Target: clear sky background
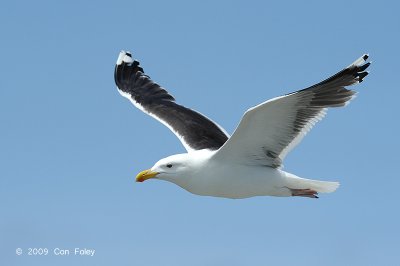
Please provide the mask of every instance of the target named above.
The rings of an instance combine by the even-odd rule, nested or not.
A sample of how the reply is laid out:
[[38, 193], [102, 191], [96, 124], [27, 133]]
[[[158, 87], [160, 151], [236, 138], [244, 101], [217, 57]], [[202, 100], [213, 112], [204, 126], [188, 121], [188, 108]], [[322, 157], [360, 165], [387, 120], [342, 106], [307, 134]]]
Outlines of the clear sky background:
[[[400, 265], [399, 172], [399, 96], [398, 73], [400, 18], [398, 1], [191, 1], [62, 1], [6, 1], [0, 7], [0, 135], [0, 265], [156, 265], [177, 266], [230, 265]], [[358, 97], [346, 108], [332, 110], [285, 160], [285, 169], [302, 177], [341, 181], [341, 187], [334, 194], [323, 194], [320, 199], [260, 197], [242, 200], [231, 200], [193, 195], [170, 183], [158, 181], [134, 183], [136, 173], [151, 166], [162, 157], [185, 151], [176, 137], [163, 125], [139, 111], [118, 93], [113, 78], [114, 66], [120, 49], [130, 50], [150, 76], [174, 95], [178, 102], [195, 109], [216, 121], [232, 133], [245, 110], [268, 99], [314, 84], [342, 69], [367, 51], [373, 62], [365, 82], [354, 88], [359, 91]], [[27, 248], [69, 249], [88, 248], [97, 250], [94, 257], [27, 256]], [[19, 246], [25, 253], [19, 257], [14, 253]]]

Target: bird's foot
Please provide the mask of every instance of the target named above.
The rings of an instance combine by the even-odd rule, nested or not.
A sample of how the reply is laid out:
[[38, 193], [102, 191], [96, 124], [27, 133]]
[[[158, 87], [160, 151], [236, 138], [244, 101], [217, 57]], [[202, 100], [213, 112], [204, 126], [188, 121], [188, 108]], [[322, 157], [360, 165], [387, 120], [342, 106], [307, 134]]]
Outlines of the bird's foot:
[[313, 198], [320, 198], [316, 195], [318, 195], [318, 192], [314, 190], [308, 189], [293, 189], [289, 188], [292, 194], [292, 196], [297, 196]]

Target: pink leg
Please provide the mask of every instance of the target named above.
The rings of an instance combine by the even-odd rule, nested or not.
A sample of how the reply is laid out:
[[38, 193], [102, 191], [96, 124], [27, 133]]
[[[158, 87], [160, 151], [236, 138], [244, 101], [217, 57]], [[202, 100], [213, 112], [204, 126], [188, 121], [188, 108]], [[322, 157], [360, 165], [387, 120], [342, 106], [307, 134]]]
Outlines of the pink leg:
[[314, 190], [308, 189], [293, 189], [289, 188], [292, 194], [292, 196], [297, 196], [313, 198], [320, 198], [316, 195], [318, 195], [318, 192]]

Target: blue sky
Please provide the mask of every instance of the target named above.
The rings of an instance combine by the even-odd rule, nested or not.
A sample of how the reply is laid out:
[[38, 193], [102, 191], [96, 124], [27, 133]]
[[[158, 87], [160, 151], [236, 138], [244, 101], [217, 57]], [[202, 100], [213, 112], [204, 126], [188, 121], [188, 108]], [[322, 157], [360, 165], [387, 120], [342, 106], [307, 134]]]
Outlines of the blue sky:
[[[0, 265], [230, 265], [394, 265], [399, 263], [399, 233], [398, 190], [400, 183], [397, 171], [399, 143], [398, 100], [400, 96], [397, 67], [400, 23], [398, 1], [332, 1], [325, 3], [320, 1], [148, 1], [9, 1], [0, 8], [1, 50], [0, 59], [0, 133]], [[114, 64], [121, 49], [130, 50], [152, 78], [170, 91], [180, 102], [205, 114], [232, 132], [246, 109], [266, 100], [316, 83], [341, 69], [366, 52], [370, 53], [373, 64], [364, 83], [356, 87], [359, 95], [347, 108], [332, 110], [285, 160], [285, 170], [304, 177], [340, 181], [342, 186], [333, 194], [322, 195], [320, 199], [258, 197], [244, 200], [233, 200], [195, 196], [168, 182], [151, 181], [140, 184], [133, 182], [136, 173], [151, 166], [163, 156], [185, 152], [178, 140], [164, 126], [137, 110], [117, 92], [113, 78]], [[77, 247], [96, 249], [95, 257], [27, 256], [27, 248], [72, 249]], [[14, 255], [17, 247], [23, 248], [24, 255]]]

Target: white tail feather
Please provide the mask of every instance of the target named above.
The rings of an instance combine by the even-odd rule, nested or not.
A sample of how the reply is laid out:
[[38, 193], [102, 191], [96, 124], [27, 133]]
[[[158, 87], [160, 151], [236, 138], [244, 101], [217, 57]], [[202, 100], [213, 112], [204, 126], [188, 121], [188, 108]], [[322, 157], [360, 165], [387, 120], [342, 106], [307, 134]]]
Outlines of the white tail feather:
[[288, 174], [290, 175], [287, 175], [288, 187], [292, 189], [309, 189], [317, 191], [319, 193], [330, 193], [335, 191], [339, 186], [339, 182], [322, 181], [316, 180], [307, 179], [298, 177], [292, 174]]
[[310, 189], [316, 190], [317, 192], [322, 193], [331, 193], [335, 191], [339, 186], [340, 185], [339, 182], [320, 181], [314, 180], [307, 180], [310, 185]]

